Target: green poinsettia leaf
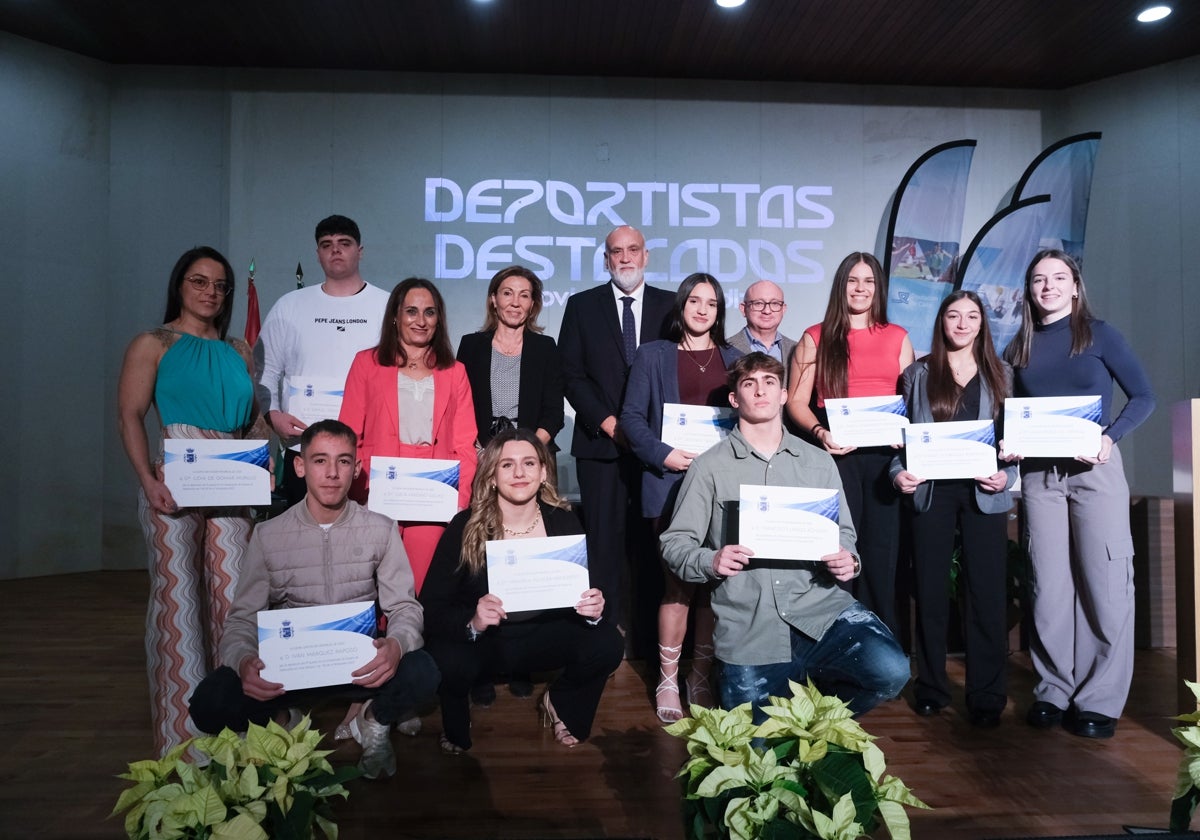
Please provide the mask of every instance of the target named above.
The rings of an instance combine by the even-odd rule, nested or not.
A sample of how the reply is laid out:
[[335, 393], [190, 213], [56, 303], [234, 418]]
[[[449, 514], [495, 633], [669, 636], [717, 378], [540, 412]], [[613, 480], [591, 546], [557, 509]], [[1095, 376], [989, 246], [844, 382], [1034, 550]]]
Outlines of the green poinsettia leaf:
[[757, 840], [761, 826], [778, 815], [779, 809], [779, 800], [765, 793], [757, 796], [730, 800], [725, 813], [725, 825], [729, 831], [730, 840]]
[[899, 778], [892, 776], [887, 776], [875, 785], [875, 792], [876, 798], [880, 803], [891, 802], [927, 810], [931, 807], [915, 796], [911, 791]]
[[897, 801], [881, 801], [878, 805], [878, 813], [892, 840], [911, 840], [911, 828], [908, 815], [901, 803]]
[[240, 813], [231, 819], [214, 827], [211, 836], [211, 840], [269, 840], [269, 836], [259, 823], [245, 813]]
[[337, 840], [338, 836], [338, 825], [332, 821], [318, 814], [314, 816], [314, 819], [320, 829], [328, 840]]

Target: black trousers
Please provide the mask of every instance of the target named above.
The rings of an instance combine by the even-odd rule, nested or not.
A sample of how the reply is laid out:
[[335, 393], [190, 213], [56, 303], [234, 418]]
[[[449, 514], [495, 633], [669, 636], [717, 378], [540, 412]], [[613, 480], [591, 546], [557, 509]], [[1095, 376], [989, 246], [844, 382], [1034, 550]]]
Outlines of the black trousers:
[[425, 646], [434, 659], [442, 676], [439, 693], [445, 737], [462, 748], [471, 748], [469, 691], [479, 678], [510, 673], [562, 670], [549, 687], [551, 701], [558, 715], [572, 735], [581, 740], [587, 739], [608, 676], [619, 667], [623, 653], [623, 642], [614, 625], [606, 619], [593, 627], [573, 614], [505, 624], [502, 628], [491, 628], [472, 643], [465, 635], [462, 640], [428, 639]]
[[861, 575], [854, 580], [852, 590], [856, 598], [879, 617], [894, 635], [899, 636], [896, 608], [896, 581], [898, 557], [900, 517], [898, 494], [891, 482], [888, 472], [895, 451], [889, 447], [858, 448], [835, 459], [843, 485], [843, 490], [857, 534], [857, 547], [862, 567]]
[[[631, 538], [648, 543], [640, 507], [641, 465], [631, 454], [624, 454], [614, 459], [576, 459], [576, 466], [582, 505], [582, 518], [586, 536], [591, 584], [602, 591], [606, 600], [605, 617], [629, 629], [630, 610], [626, 601], [630, 591], [630, 569], [642, 552], [631, 546]], [[656, 553], [656, 547], [647, 545], [644, 550]]]
[[222, 666], [204, 679], [189, 700], [189, 709], [193, 721], [202, 732], [217, 733], [226, 728], [239, 732], [245, 730], [249, 722], [265, 725], [274, 712], [282, 708], [297, 707], [306, 708], [321, 700], [337, 697], [357, 702], [374, 698], [373, 714], [378, 722], [389, 725], [403, 719], [417, 709], [432, 703], [439, 680], [438, 670], [433, 659], [423, 648], [403, 655], [391, 680], [375, 690], [350, 684], [292, 691], [267, 701], [259, 701], [244, 694], [239, 674], [228, 666]]
[[963, 548], [958, 585], [964, 610], [964, 635], [966, 659], [966, 697], [968, 709], [999, 711], [1006, 705], [1007, 616], [1006, 607], [1007, 514], [982, 514], [975, 503], [973, 480], [938, 481], [933, 490], [931, 507], [926, 513], [913, 513], [913, 564], [917, 618], [916, 651], [918, 676], [915, 687], [916, 700], [946, 705], [952, 700], [945, 666], [950, 602], [949, 577], [957, 523], [961, 531]]

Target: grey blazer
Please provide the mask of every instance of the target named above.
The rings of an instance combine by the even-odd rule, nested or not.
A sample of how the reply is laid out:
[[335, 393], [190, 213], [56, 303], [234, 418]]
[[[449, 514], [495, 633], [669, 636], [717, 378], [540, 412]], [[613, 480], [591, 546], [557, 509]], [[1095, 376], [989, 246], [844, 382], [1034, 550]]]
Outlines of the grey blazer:
[[[901, 392], [905, 400], [910, 421], [916, 423], [926, 423], [934, 421], [928, 399], [927, 389], [928, 367], [925, 360], [921, 359], [911, 364], [901, 375]], [[1001, 467], [1007, 478], [1005, 489], [997, 493], [988, 493], [975, 484], [975, 498], [980, 511], [987, 514], [1008, 512], [1013, 503], [1010, 491], [1016, 480], [1018, 469], [1016, 463]], [[918, 513], [927, 511], [931, 505], [934, 481], [926, 481], [916, 488], [913, 495], [913, 504]], [[981, 381], [979, 413], [977, 419], [991, 419], [995, 400], [986, 385]], [[889, 474], [892, 482], [904, 468], [902, 455], [897, 453], [890, 466]], [[1011, 393], [1011, 367], [1003, 362], [1006, 378]]]
[[[790, 372], [790, 364], [791, 358], [797, 344], [795, 340], [778, 333], [780, 341], [782, 360], [784, 367], [784, 386], [787, 387], [787, 379]], [[744, 327], [728, 338], [730, 346], [740, 351], [741, 355], [749, 354], [752, 349], [746, 330]]]

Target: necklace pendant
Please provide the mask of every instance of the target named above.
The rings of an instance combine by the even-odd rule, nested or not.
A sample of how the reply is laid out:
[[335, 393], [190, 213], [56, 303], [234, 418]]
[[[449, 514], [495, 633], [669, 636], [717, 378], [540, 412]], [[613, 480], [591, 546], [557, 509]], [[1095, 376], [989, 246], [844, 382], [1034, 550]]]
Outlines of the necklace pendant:
[[703, 365], [699, 366], [700, 373], [705, 373], [707, 368]]

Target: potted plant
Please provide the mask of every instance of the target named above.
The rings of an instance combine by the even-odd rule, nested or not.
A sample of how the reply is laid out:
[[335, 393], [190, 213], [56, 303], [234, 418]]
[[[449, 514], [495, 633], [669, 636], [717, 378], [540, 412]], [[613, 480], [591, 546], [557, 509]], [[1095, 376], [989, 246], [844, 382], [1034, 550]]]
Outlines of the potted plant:
[[887, 776], [883, 753], [853, 717], [846, 703], [835, 697], [823, 696], [810, 681], [806, 686], [791, 682], [792, 698], [771, 697], [763, 708], [768, 719], [756, 727], [749, 703], [728, 711], [691, 707], [691, 716], [665, 727], [668, 733], [686, 740], [689, 757], [679, 774], [683, 778], [685, 833], [691, 840], [713, 837], [743, 840], [786, 840], [808, 838], [843, 840], [868, 836], [882, 822], [895, 840], [909, 840], [910, 830], [905, 805], [926, 808], [897, 777]]
[[[1185, 749], [1179, 765], [1171, 806], [1169, 831], [1173, 833], [1187, 833], [1197, 805], [1200, 801], [1200, 710], [1174, 718], [1191, 725], [1173, 728], [1172, 733], [1184, 744]], [[1200, 703], [1200, 684], [1184, 680], [1185, 683]]]
[[[348, 797], [344, 782], [359, 775], [357, 767], [333, 768], [326, 758], [331, 751], [317, 749], [323, 736], [305, 717], [290, 731], [272, 721], [265, 728], [251, 723], [244, 739], [227, 728], [216, 736], [193, 739], [170, 750], [162, 759], [133, 762], [120, 777], [135, 782], [121, 794], [111, 816], [125, 813], [125, 828], [130, 839], [211, 838], [215, 840], [312, 840], [318, 826], [328, 840], [337, 840], [337, 826], [333, 819], [330, 800], [336, 796]], [[189, 748], [208, 762], [190, 763], [184, 757]]]

